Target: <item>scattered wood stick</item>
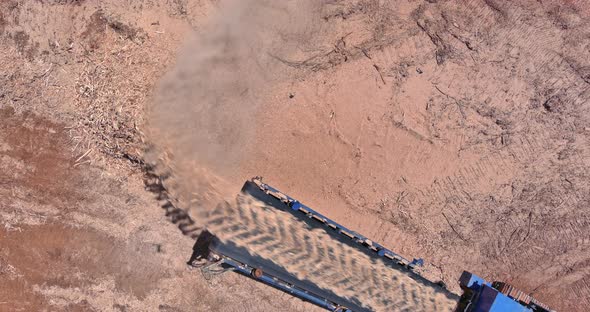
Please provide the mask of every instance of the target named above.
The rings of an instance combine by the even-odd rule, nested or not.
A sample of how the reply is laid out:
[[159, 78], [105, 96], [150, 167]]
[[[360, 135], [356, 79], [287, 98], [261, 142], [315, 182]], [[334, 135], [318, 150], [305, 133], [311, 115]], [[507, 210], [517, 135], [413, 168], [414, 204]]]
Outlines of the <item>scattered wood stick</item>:
[[385, 86], [386, 83], [380, 70], [380, 67], [378, 65], [374, 64], [373, 65], [373, 66], [377, 71], [381, 79], [381, 80]]
[[93, 149], [91, 148], [87, 151], [81, 156], [77, 159], [76, 159], [75, 163], [76, 163], [80, 162], [83, 158], [87, 156], [91, 153]]
[[444, 212], [442, 212], [442, 214], [446, 221], [449, 225], [450, 227], [457, 235], [461, 240], [466, 241], [466, 240], [455, 228], [451, 223], [448, 218]]

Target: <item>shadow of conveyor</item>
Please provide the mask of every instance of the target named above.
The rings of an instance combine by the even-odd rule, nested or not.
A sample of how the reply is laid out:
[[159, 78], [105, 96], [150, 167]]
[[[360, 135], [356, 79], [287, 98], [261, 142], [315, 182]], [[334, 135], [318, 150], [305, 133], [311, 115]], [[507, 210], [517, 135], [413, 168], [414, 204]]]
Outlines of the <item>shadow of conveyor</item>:
[[[196, 240], [188, 264], [194, 267], [206, 266], [210, 251], [216, 254], [222, 254], [241, 263], [247, 263], [292, 285], [302, 285], [302, 289], [312, 289], [312, 293], [320, 295], [342, 306], [353, 307], [355, 311], [382, 310], [392, 307], [412, 307], [416, 310], [451, 311], [456, 307], [458, 296], [398, 264], [372, 255], [367, 248], [358, 248], [357, 244], [318, 225], [309, 224], [312, 220], [297, 218], [290, 209], [285, 209], [283, 202], [273, 204], [255, 196], [252, 192], [245, 192], [251, 196], [238, 197], [234, 205], [227, 203], [220, 205], [210, 213], [206, 228], [200, 226], [185, 211], [178, 207], [177, 200], [166, 188], [171, 178], [144, 164], [146, 190], [155, 194], [170, 221], [177, 225], [183, 234]], [[221, 233], [222, 237], [214, 237], [207, 229], [214, 233]], [[263, 192], [259, 188], [252, 186], [257, 192]], [[250, 247], [255, 247], [255, 254]]]
[[155, 194], [158, 201], [162, 202], [161, 206], [165, 211], [166, 217], [174, 224], [176, 224], [183, 234], [195, 239], [197, 239], [203, 230], [203, 228], [197, 225], [193, 219], [183, 210], [175, 206], [167, 190], [163, 185], [163, 181], [168, 177], [158, 175], [154, 172], [153, 168], [148, 165], [144, 164], [143, 167], [145, 175], [144, 178], [144, 183], [147, 190]]
[[206, 230], [203, 230], [197, 239], [193, 247], [193, 252], [190, 258], [187, 262], [188, 265], [195, 267], [201, 266], [206, 263], [210, 253], [209, 247], [214, 237], [215, 236]]
[[[160, 205], [165, 211], [166, 217], [174, 224], [176, 224], [183, 234], [195, 239], [197, 239], [203, 230], [203, 228], [196, 225], [193, 219], [183, 210], [175, 206], [172, 198], [165, 187], [163, 182], [170, 177], [167, 175], [161, 175], [157, 174], [155, 168], [139, 156], [123, 153], [121, 157], [129, 161], [134, 166], [140, 168], [144, 175], [143, 179], [146, 190], [156, 195], [156, 199], [163, 204]], [[146, 153], [149, 153], [149, 147]]]
[[166, 189], [163, 185], [163, 181], [168, 177], [160, 176], [155, 173], [152, 167], [142, 162], [142, 168], [144, 172], [144, 182], [146, 189], [150, 192], [155, 194], [158, 201], [162, 202], [161, 206], [165, 211], [166, 217], [174, 224], [176, 224], [183, 234], [196, 240], [193, 249], [191, 256], [187, 262], [188, 265], [196, 267], [201, 265], [206, 262], [209, 255], [209, 245], [214, 236], [209, 232], [201, 227], [197, 226], [193, 219], [183, 210], [174, 205]]
[[155, 195], [165, 212], [165, 216], [174, 224], [176, 224], [183, 234], [192, 238], [195, 242], [191, 256], [186, 264], [196, 267], [200, 266], [207, 261], [209, 254], [209, 245], [215, 236], [202, 227], [198, 226], [194, 220], [182, 209], [175, 206], [171, 197], [163, 183], [170, 176], [157, 174], [155, 168], [147, 163], [144, 159], [130, 154], [123, 154], [122, 157], [128, 160], [133, 165], [140, 168], [144, 174], [143, 178], [145, 189]]

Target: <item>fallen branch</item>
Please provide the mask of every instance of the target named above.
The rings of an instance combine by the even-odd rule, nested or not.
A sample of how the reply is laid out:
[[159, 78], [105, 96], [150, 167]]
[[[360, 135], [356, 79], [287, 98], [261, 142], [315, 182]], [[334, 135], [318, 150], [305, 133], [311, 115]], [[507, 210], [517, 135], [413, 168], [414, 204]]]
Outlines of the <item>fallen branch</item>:
[[381, 80], [385, 86], [386, 83], [380, 70], [379, 66], [375, 64], [373, 64], [373, 66], [377, 71], [381, 79]]
[[442, 214], [448, 224], [453, 231], [461, 240], [466, 241], [467, 241], [455, 228], [451, 223], [448, 218], [443, 211]]
[[455, 104], [456, 104], [463, 119], [466, 119], [466, 115], [464, 111], [463, 107], [459, 100], [456, 98], [442, 91], [436, 84], [432, 84], [438, 92], [450, 99], [454, 100]]
[[82, 159], [90, 154], [93, 150], [91, 147], [90, 149], [87, 150], [89, 151], [87, 151], [81, 156], [75, 160], [75, 163], [78, 164]]

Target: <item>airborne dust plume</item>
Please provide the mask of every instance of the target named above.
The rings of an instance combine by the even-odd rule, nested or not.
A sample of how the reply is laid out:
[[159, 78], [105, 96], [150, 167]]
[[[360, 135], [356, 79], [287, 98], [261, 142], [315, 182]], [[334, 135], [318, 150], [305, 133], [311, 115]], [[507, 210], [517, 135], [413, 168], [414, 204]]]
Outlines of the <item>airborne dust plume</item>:
[[255, 134], [260, 121], [256, 119], [257, 112], [263, 108], [269, 92], [275, 85], [297, 75], [297, 70], [286, 65], [280, 60], [296, 58], [302, 50], [313, 49], [314, 39], [321, 30], [320, 17], [323, 5], [317, 1], [280, 1], [251, 0], [245, 1], [229, 0], [220, 2], [218, 12], [198, 34], [189, 39], [179, 54], [177, 64], [162, 80], [148, 115], [150, 130], [148, 136], [155, 145], [155, 158], [159, 158], [158, 168], [174, 177], [172, 190], [176, 197], [184, 199], [188, 209], [215, 205], [222, 199], [235, 194], [239, 186], [247, 177], [236, 177], [234, 173], [253, 148], [248, 143]]

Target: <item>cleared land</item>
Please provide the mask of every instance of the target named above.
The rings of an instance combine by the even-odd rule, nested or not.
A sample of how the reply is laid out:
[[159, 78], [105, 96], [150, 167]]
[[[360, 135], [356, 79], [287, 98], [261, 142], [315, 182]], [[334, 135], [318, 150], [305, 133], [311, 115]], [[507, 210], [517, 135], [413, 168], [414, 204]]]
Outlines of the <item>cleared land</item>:
[[[178, 169], [192, 161], [177, 155], [198, 155], [205, 163], [213, 162], [230, 187], [223, 187], [224, 194], [206, 193], [194, 179], [204, 175], [178, 176], [181, 185], [195, 186], [201, 202], [236, 193], [242, 181], [256, 174], [298, 199], [405, 256], [426, 258], [425, 274], [457, 291], [456, 280], [463, 269], [516, 285], [560, 311], [576, 311], [590, 305], [590, 216], [587, 210], [590, 200], [589, 14], [584, 3], [481, 1], [378, 2], [374, 1], [285, 2], [285, 6], [269, 7], [266, 1], [251, 1], [263, 16], [291, 16], [281, 20], [280, 36], [255, 36], [238, 30], [274, 29], [275, 21], [235, 28], [235, 17], [216, 1], [1, 1], [0, 6], [0, 217], [0, 291], [0, 310], [251, 310], [308, 310], [312, 307], [234, 274], [208, 280], [185, 267], [193, 242], [166, 219], [154, 194], [146, 191], [141, 163], [151, 130], [180, 136], [170, 143]], [[217, 22], [228, 26], [227, 49], [217, 54], [218, 67], [194, 70], [211, 56], [190, 42], [180, 49], [190, 33], [204, 34]], [[209, 94], [224, 96], [227, 114], [206, 110], [190, 91], [192, 82], [214, 81], [204, 86], [234, 86], [229, 91]], [[192, 110], [179, 111], [171, 104], [168, 131], [145, 112], [166, 103], [196, 103]], [[256, 64], [243, 62], [240, 57], [275, 48]], [[188, 133], [211, 133], [211, 137], [183, 136], [178, 126], [195, 120]], [[204, 123], [199, 116], [234, 122], [235, 127], [216, 128], [220, 123]], [[166, 73], [175, 101], [156, 85]], [[201, 152], [213, 141], [212, 155], [225, 155], [221, 161]], [[250, 75], [260, 68], [273, 69], [270, 76]], [[186, 84], [177, 84], [178, 71], [186, 77]], [[191, 51], [202, 60], [191, 64]], [[245, 108], [234, 104], [240, 101], [254, 104]], [[179, 188], [173, 191], [180, 194], [191, 190]]]

